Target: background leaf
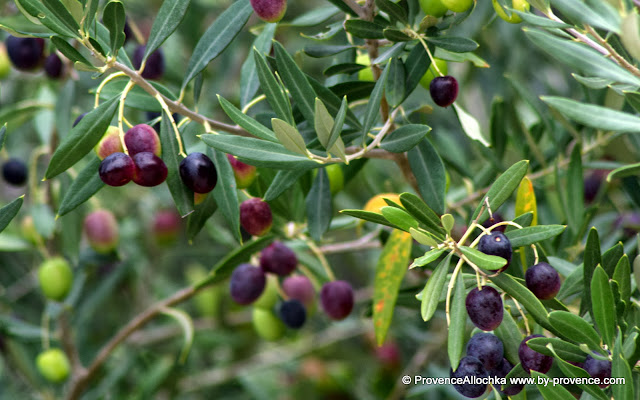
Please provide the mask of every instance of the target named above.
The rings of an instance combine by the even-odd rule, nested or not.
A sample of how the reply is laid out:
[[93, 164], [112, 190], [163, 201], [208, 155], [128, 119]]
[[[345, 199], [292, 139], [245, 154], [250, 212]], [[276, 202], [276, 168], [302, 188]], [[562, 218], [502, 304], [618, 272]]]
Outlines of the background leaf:
[[153, 23], [149, 37], [147, 41], [143, 59], [147, 60], [147, 57], [162, 45], [165, 41], [177, 28], [182, 21], [190, 4], [190, 0], [164, 0]]
[[88, 113], [66, 136], [54, 153], [45, 174], [45, 179], [50, 179], [65, 171], [86, 155], [99, 141], [106, 131], [114, 115], [119, 103], [119, 97], [115, 97], [103, 103], [95, 109]]
[[412, 242], [411, 236], [405, 232], [394, 230], [391, 234], [385, 245], [377, 264], [374, 283], [373, 306], [373, 321], [378, 347], [384, 343], [392, 318], [395, 304], [399, 288], [407, 269]]
[[182, 88], [184, 90], [190, 81], [197, 75], [214, 59], [221, 54], [242, 29], [253, 12], [249, 0], [237, 0], [220, 15], [201, 37], [193, 52], [183, 79]]
[[407, 155], [411, 169], [416, 178], [421, 195], [424, 200], [435, 213], [440, 215], [445, 212], [445, 193], [446, 179], [444, 165], [435, 149], [428, 140], [424, 139], [415, 147], [408, 152]]
[[323, 235], [329, 227], [332, 216], [332, 209], [329, 179], [325, 169], [320, 168], [306, 199], [306, 208], [308, 220], [308, 230], [312, 238], [316, 241], [320, 241]]

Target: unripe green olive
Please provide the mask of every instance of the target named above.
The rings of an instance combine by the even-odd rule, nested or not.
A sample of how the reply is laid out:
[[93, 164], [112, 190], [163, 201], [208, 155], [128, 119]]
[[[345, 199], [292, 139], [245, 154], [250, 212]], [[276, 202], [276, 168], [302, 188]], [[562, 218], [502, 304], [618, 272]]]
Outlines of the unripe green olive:
[[[522, 22], [522, 18], [518, 14], [514, 13], [510, 13], [502, 7], [498, 0], [492, 0], [492, 3], [497, 15], [505, 21], [510, 23], [515, 24]], [[523, 12], [529, 11], [530, 7], [529, 3], [525, 0], [512, 0], [512, 9]]]
[[8, 76], [10, 72], [11, 68], [11, 63], [6, 50], [4, 43], [0, 43], [0, 79], [2, 79]]
[[444, 6], [445, 6], [450, 10], [455, 12], [458, 13], [464, 12], [471, 8], [474, 2], [474, 0], [441, 0]]
[[449, 9], [443, 4], [441, 0], [419, 0], [420, 5], [424, 13], [431, 16], [438, 18], [444, 16]]
[[41, 353], [37, 356], [36, 363], [37, 368], [42, 376], [50, 382], [59, 383], [65, 381], [69, 375], [70, 371], [70, 363], [65, 353], [60, 349], [56, 348], [52, 348]]
[[63, 257], [56, 257], [45, 261], [41, 265], [38, 271], [38, 275], [40, 286], [45, 297], [52, 300], [61, 301], [66, 297], [72, 287], [73, 279], [73, 273], [69, 264]]
[[272, 274], [267, 274], [267, 278], [265, 288], [259, 298], [253, 303], [254, 307], [261, 308], [267, 310], [271, 310], [275, 305], [279, 299], [279, 295], [277, 287], [278, 283], [277, 281], [278, 279], [276, 275]]
[[[220, 285], [207, 288], [199, 291], [193, 298], [197, 310], [201, 315], [214, 317], [218, 314], [219, 308], [222, 298], [221, 286]], [[194, 285], [198, 284], [208, 276], [208, 271], [200, 264], [195, 263], [189, 265], [186, 269], [186, 277], [189, 284]]]
[[358, 79], [361, 81], [374, 81], [373, 72], [371, 68], [370, 58], [369, 58], [368, 54], [361, 54], [357, 56], [356, 61], [357, 64], [366, 65], [366, 68], [361, 69], [358, 73]]
[[[327, 173], [329, 181], [331, 194], [335, 194], [344, 188], [344, 174], [340, 165], [341, 164], [331, 164], [324, 168]], [[317, 175], [317, 169], [313, 170], [313, 174], [314, 180]]]
[[272, 311], [257, 307], [254, 307], [252, 314], [252, 321], [255, 330], [259, 336], [266, 340], [273, 341], [282, 337], [286, 328], [284, 324]]
[[[437, 71], [434, 65], [432, 63], [427, 71], [420, 80], [420, 85], [429, 91], [431, 81], [436, 77], [440, 76]], [[446, 61], [441, 59], [435, 58], [435, 63], [439, 71], [444, 75], [448, 75], [448, 65]]]

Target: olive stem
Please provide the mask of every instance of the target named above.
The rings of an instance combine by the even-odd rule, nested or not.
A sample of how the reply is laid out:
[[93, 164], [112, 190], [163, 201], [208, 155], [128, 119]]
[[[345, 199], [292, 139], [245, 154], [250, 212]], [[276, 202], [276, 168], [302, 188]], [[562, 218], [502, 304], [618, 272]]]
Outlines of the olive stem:
[[607, 51], [614, 59], [618, 64], [636, 76], [640, 76], [640, 70], [636, 67], [631, 64], [614, 49], [608, 41], [603, 38], [597, 33], [594, 28], [586, 24], [586, 31], [594, 37]]
[[522, 309], [520, 305], [516, 299], [512, 297], [512, 299], [516, 307], [523, 318], [524, 323], [527, 334], [527, 336], [531, 335], [531, 331], [529, 325], [528, 320]]
[[155, 97], [168, 117], [172, 127], [174, 131], [175, 137], [178, 144], [179, 150], [179, 154], [183, 157], [187, 157], [186, 153], [185, 153], [183, 144], [178, 127], [176, 125], [175, 121], [171, 112], [168, 106], [165, 102], [161, 95], [158, 92]]
[[100, 84], [96, 90], [94, 106], [95, 109], [99, 106], [99, 102], [100, 96], [102, 91], [106, 85], [106, 84], [115, 79], [121, 77], [126, 77], [126, 74], [122, 72], [117, 72], [110, 75], [103, 80]]
[[464, 263], [461, 257], [457, 264], [452, 273], [451, 278], [448, 285], [446, 300], [445, 308], [447, 327], [451, 326], [450, 325], [450, 304], [452, 291], [454, 287], [457, 276], [461, 269]]
[[122, 93], [119, 105], [118, 116], [118, 120], [119, 138], [125, 154], [129, 155], [128, 149], [125, 142], [124, 138], [125, 134], [123, 127], [124, 112], [124, 108], [127, 96], [129, 92], [136, 84], [131, 80], [129, 80]]
[[316, 246], [314, 242], [304, 234], [300, 234], [300, 238], [303, 239], [309, 248], [314, 254], [318, 259], [323, 267], [330, 281], [335, 281], [336, 279], [335, 275], [332, 270], [326, 258], [320, 249]]
[[431, 52], [421, 35], [411, 29], [408, 29], [409, 34], [420, 41], [425, 50], [426, 51], [431, 63], [438, 74], [440, 77], [444, 76], [444, 75], [440, 70], [438, 67], [434, 57]]

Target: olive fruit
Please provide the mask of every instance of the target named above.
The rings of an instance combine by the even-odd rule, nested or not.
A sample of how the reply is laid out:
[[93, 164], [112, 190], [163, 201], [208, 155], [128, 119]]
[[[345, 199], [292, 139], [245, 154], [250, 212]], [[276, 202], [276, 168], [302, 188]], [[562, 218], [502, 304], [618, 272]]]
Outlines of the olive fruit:
[[59, 383], [66, 380], [70, 373], [70, 363], [65, 353], [61, 349], [55, 348], [51, 348], [40, 353], [36, 359], [36, 366], [41, 375], [50, 382]]
[[38, 272], [38, 276], [41, 289], [46, 298], [57, 301], [62, 301], [67, 295], [72, 287], [73, 279], [73, 272], [68, 262], [63, 257], [54, 257], [43, 262], [40, 266]]

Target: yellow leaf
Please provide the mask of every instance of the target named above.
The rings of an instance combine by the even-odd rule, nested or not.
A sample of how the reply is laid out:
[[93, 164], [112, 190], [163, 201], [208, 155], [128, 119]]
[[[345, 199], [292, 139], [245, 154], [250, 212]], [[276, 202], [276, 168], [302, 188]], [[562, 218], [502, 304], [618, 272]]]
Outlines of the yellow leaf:
[[515, 216], [518, 216], [532, 211], [533, 215], [531, 226], [537, 226], [537, 206], [535, 194], [532, 183], [529, 178], [525, 176], [522, 180], [518, 188], [516, 197], [515, 210]]

